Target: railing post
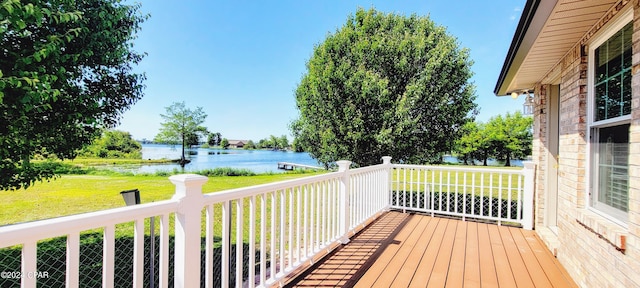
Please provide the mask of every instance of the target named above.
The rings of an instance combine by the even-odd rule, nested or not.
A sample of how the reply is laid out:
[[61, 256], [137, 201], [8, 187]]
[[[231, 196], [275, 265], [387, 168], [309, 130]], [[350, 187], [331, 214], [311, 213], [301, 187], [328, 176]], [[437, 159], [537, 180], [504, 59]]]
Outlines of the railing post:
[[533, 230], [534, 224], [534, 188], [535, 164], [530, 161], [526, 161], [522, 163], [524, 164], [523, 173], [524, 177], [523, 206], [523, 210], [522, 221], [523, 229], [528, 230]]
[[343, 172], [339, 185], [339, 218], [340, 228], [339, 235], [341, 235], [340, 241], [342, 244], [346, 244], [350, 241], [348, 233], [350, 226], [350, 216], [349, 189], [349, 167], [352, 162], [347, 160], [336, 161], [339, 167], [338, 172]]
[[208, 178], [204, 176], [192, 174], [182, 174], [169, 177], [169, 179], [176, 187], [175, 193], [172, 199], [179, 200], [178, 208], [175, 214], [175, 248], [174, 287], [200, 287], [201, 233], [201, 212], [203, 205], [202, 185], [207, 182]]
[[391, 178], [392, 168], [393, 166], [391, 162], [392, 158], [391, 156], [384, 156], [382, 157], [383, 163], [384, 166], [385, 164], [387, 171], [385, 175], [385, 181], [384, 188], [386, 192], [387, 201], [386, 206], [383, 210], [390, 210], [392, 203]]

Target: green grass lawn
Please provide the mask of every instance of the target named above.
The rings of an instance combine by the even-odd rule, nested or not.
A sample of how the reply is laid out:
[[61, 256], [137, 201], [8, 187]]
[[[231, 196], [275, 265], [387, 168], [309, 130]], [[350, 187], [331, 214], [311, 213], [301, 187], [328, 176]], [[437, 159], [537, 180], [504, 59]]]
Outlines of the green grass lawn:
[[139, 164], [146, 165], [153, 164], [159, 164], [170, 163], [173, 161], [169, 159], [137, 159], [115, 158], [95, 158], [79, 157], [72, 160], [65, 160], [61, 162], [65, 163], [83, 166], [91, 166], [112, 165]]
[[[438, 169], [434, 170], [412, 170], [408, 169], [392, 171], [392, 182], [391, 189], [395, 191], [412, 191], [416, 192], [425, 190], [425, 184], [430, 191], [442, 192], [465, 193], [471, 195], [508, 199], [510, 192], [512, 198], [516, 199], [518, 195], [517, 188], [523, 188], [519, 184], [520, 174], [502, 175], [499, 173], [494, 173], [495, 169], [507, 172], [521, 171], [523, 167], [497, 167], [475, 166], [466, 166], [475, 170], [476, 172], [448, 170], [449, 166], [441, 166], [442, 170]], [[464, 167], [462, 166], [450, 166], [453, 167]]]
[[[46, 182], [39, 182], [25, 190], [7, 191], [0, 191], [0, 226], [10, 224], [44, 219], [126, 206], [119, 192], [124, 190], [139, 189], [142, 203], [146, 203], [170, 199], [174, 192], [174, 186], [166, 176], [129, 176], [71, 175], [64, 175], [59, 178]], [[218, 177], [209, 177], [209, 181], [203, 186], [203, 192], [207, 193], [303, 177], [314, 175], [313, 173], [296, 174], [284, 173], [279, 174], [248, 176]]]

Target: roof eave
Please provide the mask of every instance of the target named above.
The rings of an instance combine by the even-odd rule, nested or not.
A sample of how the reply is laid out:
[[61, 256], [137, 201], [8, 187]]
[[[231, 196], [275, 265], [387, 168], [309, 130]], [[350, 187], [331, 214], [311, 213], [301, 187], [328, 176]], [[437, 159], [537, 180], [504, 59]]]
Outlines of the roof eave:
[[504, 63], [494, 90], [495, 96], [505, 96], [516, 90], [529, 89], [533, 87], [515, 87], [509, 88], [525, 58], [535, 42], [556, 4], [558, 0], [527, 0]]

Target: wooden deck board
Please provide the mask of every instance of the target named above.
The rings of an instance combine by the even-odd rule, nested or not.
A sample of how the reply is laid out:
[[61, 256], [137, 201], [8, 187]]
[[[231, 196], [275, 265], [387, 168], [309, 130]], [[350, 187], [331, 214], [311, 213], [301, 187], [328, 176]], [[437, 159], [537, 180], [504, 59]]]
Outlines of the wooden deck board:
[[546, 287], [577, 287], [560, 264], [545, 247], [533, 231], [526, 231], [518, 228], [417, 215], [404, 214], [397, 212], [390, 212], [383, 215], [354, 237], [349, 244], [342, 246], [286, 285], [288, 287]]
[[498, 287], [498, 281], [495, 268], [495, 264], [493, 254], [490, 237], [487, 225], [478, 225], [478, 239], [479, 253], [480, 260], [479, 264], [480, 272], [480, 281], [482, 287]]
[[543, 267], [540, 264], [523, 235], [522, 230], [514, 230], [516, 229], [510, 231], [516, 246], [520, 248], [520, 253], [534, 286], [537, 287], [552, 287], [552, 285], [544, 271]]
[[391, 284], [391, 287], [405, 287], [409, 286], [414, 276], [418, 271], [418, 266], [422, 259], [433, 237], [436, 228], [438, 224], [438, 218], [429, 218], [428, 225], [421, 235], [420, 240], [411, 250], [409, 255], [404, 264]]
[[431, 240], [427, 248], [422, 256], [422, 260], [419, 264], [409, 285], [409, 287], [425, 287], [429, 280], [432, 271], [436, 261], [436, 258], [444, 237], [448, 222], [446, 219], [434, 218], [434, 220], [437, 220], [437, 225]]
[[[386, 274], [393, 275], [397, 275], [407, 259], [410, 255], [412, 249], [420, 239], [419, 239], [423, 232], [426, 228], [429, 222], [429, 219], [424, 218], [419, 220], [416, 224], [410, 235], [406, 239], [402, 245], [398, 245], [398, 248], [387, 263], [383, 270]], [[382, 287], [389, 286], [396, 279], [393, 277], [382, 277], [378, 278], [374, 285]]]
[[489, 232], [491, 247], [493, 255], [495, 268], [498, 281], [498, 285], [501, 287], [516, 287], [516, 283], [511, 268], [507, 254], [507, 252], [502, 241], [502, 238], [499, 232], [498, 226], [493, 225], [487, 227]]
[[474, 222], [470, 222], [467, 226], [466, 249], [465, 257], [464, 274], [464, 286], [470, 288], [477, 287], [481, 287], [480, 261], [479, 252], [479, 248], [478, 225]]
[[540, 239], [535, 234], [533, 231], [523, 231], [523, 234], [531, 250], [542, 267], [554, 267], [557, 269], [543, 269], [553, 287], [564, 287], [558, 284], [566, 283], [573, 284], [569, 287], [578, 287], [576, 283], [572, 281], [568, 273], [565, 269], [552, 254], [542, 243]]
[[[428, 282], [428, 286], [435, 287], [444, 287], [445, 284], [450, 261], [453, 249], [453, 245], [455, 240], [455, 234], [457, 227], [457, 221], [447, 220], [447, 226], [442, 242], [438, 251], [435, 263], [431, 271], [431, 275]], [[415, 284], [421, 285], [424, 283], [418, 282]]]
[[521, 256], [520, 247], [517, 247], [513, 238], [509, 230], [500, 227], [499, 232], [502, 238], [503, 245], [516, 283], [517, 287], [523, 287], [527, 288], [534, 287], [533, 282], [529, 273]]
[[397, 235], [391, 243], [384, 251], [373, 265], [367, 270], [368, 277], [364, 277], [360, 280], [356, 286], [365, 287], [372, 287], [373, 285], [378, 279], [377, 275], [382, 275], [388, 264], [393, 258], [401, 246], [398, 239], [406, 239], [413, 231], [420, 220], [412, 217], [407, 223], [402, 231], [399, 233]]
[[446, 275], [446, 287], [450, 287], [454, 288], [459, 287], [463, 287], [465, 270], [466, 254], [466, 250], [467, 234], [466, 236], [467, 229], [467, 225], [457, 225], [457, 229], [455, 235], [452, 253], [449, 262], [448, 271]]

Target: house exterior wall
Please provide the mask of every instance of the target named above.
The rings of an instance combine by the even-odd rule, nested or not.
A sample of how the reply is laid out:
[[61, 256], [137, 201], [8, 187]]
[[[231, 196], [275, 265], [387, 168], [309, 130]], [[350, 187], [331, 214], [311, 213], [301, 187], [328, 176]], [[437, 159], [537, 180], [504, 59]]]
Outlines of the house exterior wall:
[[[535, 88], [536, 106], [534, 117], [534, 129], [533, 158], [537, 165], [536, 178], [535, 218], [536, 228], [540, 236], [558, 258], [578, 284], [583, 287], [640, 287], [640, 205], [640, 7], [639, 0], [629, 1], [620, 0], [594, 27], [557, 65], [553, 70], [560, 70], [560, 100], [558, 174], [558, 205], [557, 234], [545, 232], [545, 210], [547, 206], [545, 195], [547, 173], [556, 173], [546, 169], [548, 160], [547, 117], [546, 102], [550, 83], [538, 83]], [[633, 8], [633, 12], [632, 105], [632, 120], [630, 129], [629, 164], [629, 209], [627, 225], [622, 225], [613, 221], [591, 209], [588, 201], [589, 185], [589, 140], [587, 111], [588, 107], [588, 46], [590, 38], [601, 29], [606, 29], [607, 22], [611, 21], [620, 11]]]
[[[545, 109], [547, 98], [547, 91], [548, 85], [539, 85], [534, 88], [537, 106], [534, 110], [532, 157], [532, 159], [536, 164], [537, 173], [535, 175], [535, 183], [541, 183], [536, 186], [536, 192], [534, 200], [534, 205], [536, 208], [536, 212], [534, 216], [536, 227], [541, 227], [544, 225], [545, 217], [544, 213], [546, 205], [545, 190], [542, 184], [546, 181], [547, 174], [542, 171], [547, 165], [547, 160], [546, 145], [548, 142], [547, 135], [547, 109]], [[547, 242], [548, 247], [552, 245]]]

